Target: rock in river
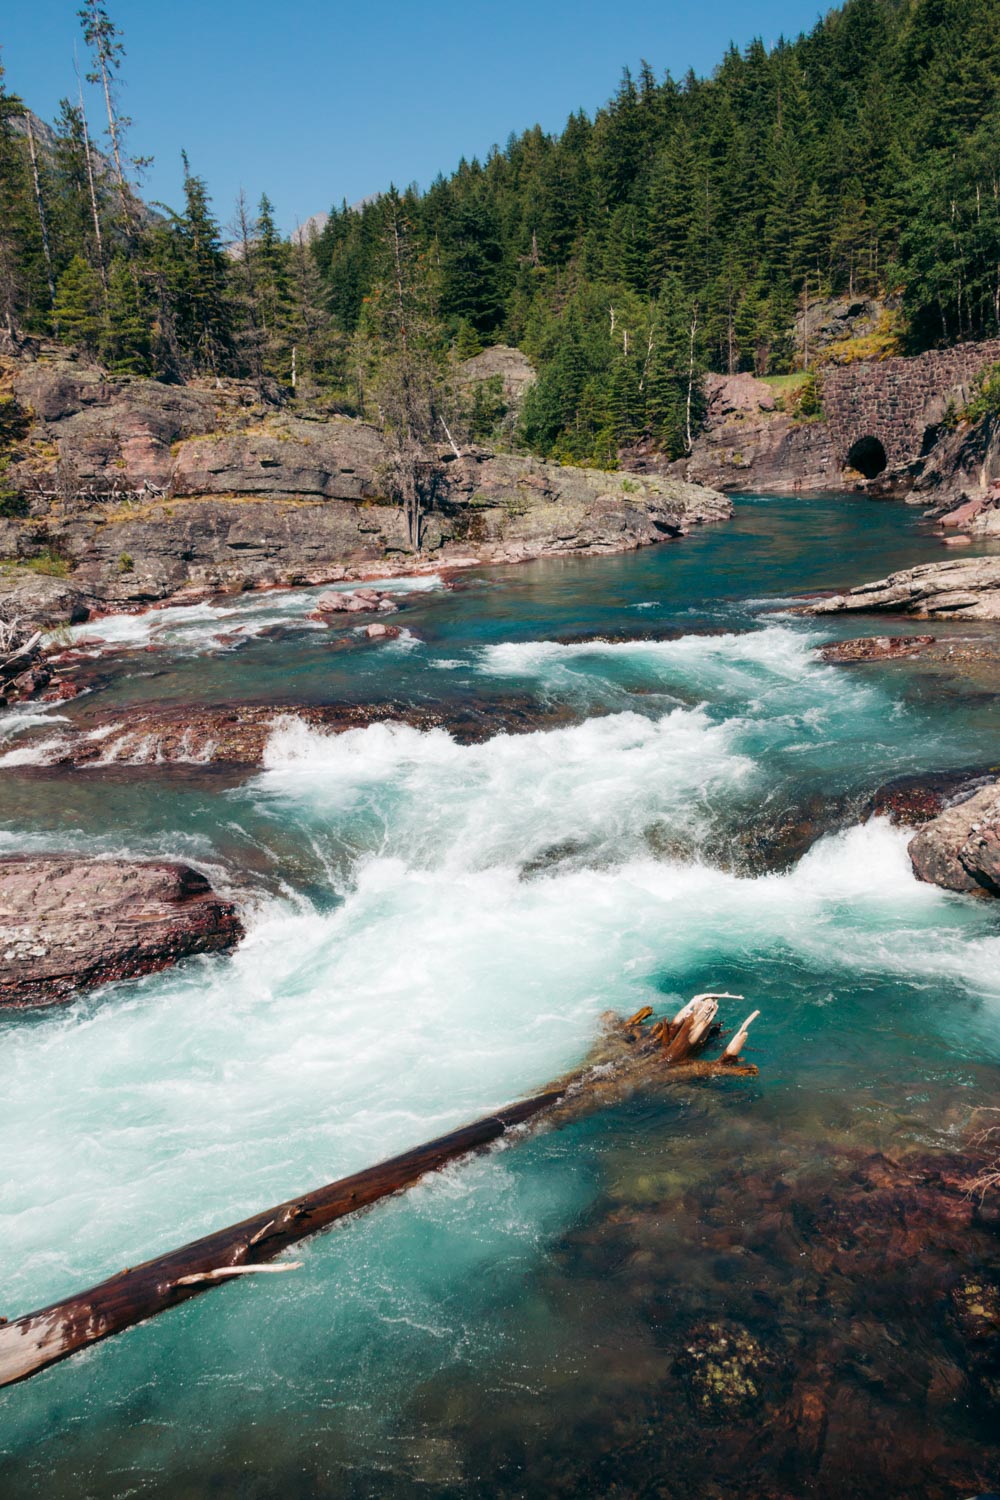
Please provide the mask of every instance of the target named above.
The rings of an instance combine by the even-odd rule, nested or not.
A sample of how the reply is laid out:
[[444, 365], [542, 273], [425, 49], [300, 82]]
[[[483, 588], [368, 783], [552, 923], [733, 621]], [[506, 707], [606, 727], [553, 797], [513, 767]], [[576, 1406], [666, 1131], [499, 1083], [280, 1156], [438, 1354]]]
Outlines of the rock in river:
[[1000, 782], [995, 781], [967, 799], [944, 810], [918, 833], [908, 846], [911, 862], [918, 878], [949, 890], [1000, 896]]
[[915, 654], [935, 642], [935, 637], [928, 635], [912, 636], [881, 636], [856, 638], [831, 643], [819, 648], [819, 655], [824, 662], [845, 663], [891, 660]]
[[1000, 620], [1000, 557], [951, 559], [925, 564], [891, 574], [885, 578], [858, 586], [850, 592], [814, 603], [806, 612], [815, 615], [850, 612], [881, 611], [913, 615], [918, 618], [950, 618], [986, 620]]
[[0, 1007], [33, 1007], [69, 999], [75, 992], [107, 982], [160, 970], [189, 955], [230, 949], [241, 939], [244, 930], [233, 904], [218, 897], [204, 876], [183, 863], [87, 859], [72, 855], [13, 856], [0, 860]]

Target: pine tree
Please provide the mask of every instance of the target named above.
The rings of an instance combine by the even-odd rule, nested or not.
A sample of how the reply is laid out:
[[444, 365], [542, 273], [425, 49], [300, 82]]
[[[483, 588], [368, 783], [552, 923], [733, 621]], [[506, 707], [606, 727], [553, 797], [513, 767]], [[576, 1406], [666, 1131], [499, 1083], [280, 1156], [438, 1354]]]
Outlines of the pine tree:
[[94, 356], [98, 353], [105, 337], [106, 327], [103, 290], [99, 276], [81, 255], [75, 255], [59, 279], [53, 311], [53, 320], [64, 342], [77, 346]]
[[219, 372], [233, 348], [231, 311], [227, 298], [225, 258], [221, 248], [218, 226], [212, 214], [204, 180], [192, 173], [186, 153], [183, 153], [185, 211], [172, 216], [171, 233], [160, 240], [161, 264], [166, 273], [177, 340], [182, 358], [190, 369]]
[[153, 372], [153, 337], [150, 314], [133, 267], [120, 255], [112, 263], [108, 276], [106, 317], [101, 342], [102, 357], [113, 370], [135, 374], [148, 374]]

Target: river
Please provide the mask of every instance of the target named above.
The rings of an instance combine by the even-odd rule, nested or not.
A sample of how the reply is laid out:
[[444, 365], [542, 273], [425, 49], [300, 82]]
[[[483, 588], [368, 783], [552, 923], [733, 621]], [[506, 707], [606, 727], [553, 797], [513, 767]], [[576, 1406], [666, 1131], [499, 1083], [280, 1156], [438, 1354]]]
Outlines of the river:
[[[992, 692], [914, 661], [848, 669], [818, 661], [816, 643], [870, 627], [806, 620], [788, 610], [801, 591], [840, 588], [941, 554], [911, 509], [835, 495], [821, 500], [738, 499], [735, 521], [639, 554], [571, 559], [400, 581], [399, 640], [365, 644], [307, 619], [318, 590], [268, 594], [96, 622], [75, 632], [95, 649], [91, 691], [70, 703], [0, 717], [0, 851], [61, 848], [190, 859], [246, 899], [248, 935], [237, 951], [0, 1023], [0, 1312], [12, 1317], [292, 1194], [368, 1164], [530, 1092], [583, 1059], [606, 1010], [667, 1009], [701, 989], [735, 990], [762, 1011], [750, 1047], [761, 1076], [648, 1095], [459, 1165], [301, 1248], [302, 1270], [225, 1287], [0, 1394], [0, 1457], [5, 1495], [92, 1496], [947, 1494], [996, 1478], [997, 1440], [942, 1305], [956, 1278], [983, 1262], [980, 1237], [968, 1235], [968, 1267], [950, 1239], [926, 1255], [865, 1236], [874, 1161], [960, 1148], [977, 1107], [996, 1104], [1000, 1047], [1000, 920], [995, 907], [919, 884], [910, 873], [905, 832], [879, 819], [825, 834], [796, 861], [760, 872], [739, 858], [741, 832], [793, 810], [869, 791], [898, 774], [995, 760], [999, 716]], [[288, 707], [258, 770], [241, 777], [204, 765], [45, 769], [46, 750], [66, 729], [156, 701], [193, 705], [253, 701]], [[559, 717], [556, 726], [460, 745], [445, 732], [382, 723], [333, 737], [294, 718], [295, 704], [400, 700], [443, 707], [515, 696]], [[712, 1408], [696, 1368], [719, 1357], [739, 1386]]]

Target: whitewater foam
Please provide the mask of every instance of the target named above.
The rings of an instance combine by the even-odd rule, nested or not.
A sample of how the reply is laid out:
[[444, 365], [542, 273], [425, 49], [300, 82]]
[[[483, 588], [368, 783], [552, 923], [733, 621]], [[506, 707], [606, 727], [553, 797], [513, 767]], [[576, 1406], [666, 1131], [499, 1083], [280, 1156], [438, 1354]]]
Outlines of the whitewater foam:
[[480, 745], [460, 746], [444, 730], [420, 731], [401, 724], [378, 724], [341, 734], [327, 734], [294, 720], [275, 729], [264, 752], [265, 774], [255, 783], [260, 795], [295, 804], [298, 813], [350, 846], [404, 856], [409, 863], [477, 870], [499, 862], [519, 866], [567, 843], [594, 860], [626, 858], [641, 847], [649, 825], [668, 816], [674, 829], [695, 832], [720, 791], [745, 784], [754, 772], [753, 761], [733, 748], [734, 728], [712, 723], [702, 710], [677, 709], [655, 720], [632, 712], [591, 719], [570, 727], [518, 735], [501, 734]]
[[[231, 650], [276, 626], [291, 625], [297, 629], [322, 631], [328, 628], [323, 622], [308, 619], [323, 592], [348, 592], [360, 586], [354, 581], [299, 589], [268, 591], [243, 595], [233, 599], [200, 602], [187, 605], [173, 605], [136, 614], [111, 615], [73, 627], [69, 634], [75, 645], [136, 650], [151, 644], [166, 645], [186, 655]], [[366, 581], [365, 586], [396, 595], [417, 594], [443, 589], [444, 583], [438, 574], [427, 574]]]
[[[12, 1271], [6, 1294], [23, 1306], [65, 1286], [68, 1278], [95, 1275], [456, 1124], [546, 1081], [583, 1056], [602, 1010], [672, 1005], [691, 988], [724, 983], [735, 968], [766, 973], [778, 954], [806, 994], [774, 999], [759, 1041], [763, 1062], [809, 997], [808, 974], [822, 979], [823, 993], [884, 972], [888, 948], [898, 977], [923, 982], [931, 952], [939, 981], [1000, 997], [1000, 938], [969, 929], [979, 914], [912, 879], [905, 860], [905, 835], [883, 823], [824, 839], [795, 872], [751, 881], [704, 866], [638, 860], [610, 869], [559, 870], [529, 883], [508, 866], [474, 870], [416, 868], [399, 857], [374, 857], [358, 865], [353, 887], [334, 911], [295, 910], [283, 901], [266, 905], [232, 960], [209, 959], [76, 1004], [29, 1027], [4, 1024], [5, 1086], [0, 1103], [0, 1138], [20, 1144], [4, 1154], [3, 1230]], [[52, 1243], [66, 1247], [58, 1267], [38, 1258]], [[32, 1209], [46, 1184], [44, 1223]], [[65, 1141], [88, 1141], [88, 1150], [66, 1153]]]

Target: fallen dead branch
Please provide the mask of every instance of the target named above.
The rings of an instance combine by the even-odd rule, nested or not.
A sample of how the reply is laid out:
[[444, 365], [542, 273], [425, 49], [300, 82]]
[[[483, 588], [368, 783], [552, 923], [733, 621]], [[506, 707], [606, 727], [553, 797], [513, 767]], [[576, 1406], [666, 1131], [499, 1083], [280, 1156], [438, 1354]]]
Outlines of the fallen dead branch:
[[301, 1268], [301, 1263], [266, 1264], [294, 1243], [415, 1183], [428, 1173], [484, 1147], [547, 1111], [556, 1125], [579, 1113], [581, 1107], [598, 1107], [623, 1088], [655, 1080], [672, 1082], [720, 1075], [749, 1076], [758, 1071], [738, 1058], [754, 1014], [741, 1026], [719, 1059], [704, 1059], [698, 1054], [721, 1030], [716, 1020], [719, 998], [743, 998], [708, 994], [698, 996], [674, 1016], [643, 1030], [652, 1013], [648, 1006], [624, 1023], [614, 1017], [590, 1064], [539, 1094], [389, 1160], [292, 1199], [133, 1268], [128, 1268], [91, 1288], [0, 1326], [0, 1387], [24, 1380], [47, 1366], [230, 1279], [253, 1272], [279, 1272]]

